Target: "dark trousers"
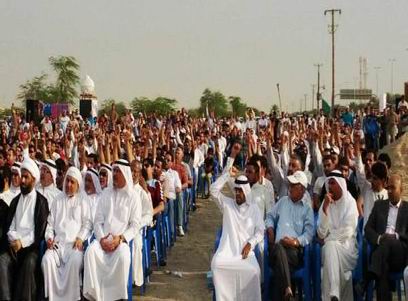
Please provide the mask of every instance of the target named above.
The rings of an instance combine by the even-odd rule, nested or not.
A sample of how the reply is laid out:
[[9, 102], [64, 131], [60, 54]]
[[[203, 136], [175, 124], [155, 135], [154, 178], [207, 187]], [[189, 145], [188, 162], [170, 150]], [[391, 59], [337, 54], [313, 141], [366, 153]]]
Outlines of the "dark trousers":
[[39, 252], [30, 248], [19, 250], [16, 259], [12, 258], [9, 252], [2, 252], [0, 255], [0, 277], [1, 281], [0, 286], [0, 300], [10, 300], [23, 301], [37, 300], [42, 296], [41, 292], [42, 282], [42, 275], [40, 271], [39, 256]]
[[291, 286], [291, 272], [302, 264], [302, 250], [297, 248], [286, 248], [280, 243], [275, 243], [270, 251], [269, 260], [270, 260], [269, 264], [273, 270], [274, 287], [273, 292], [273, 300], [283, 300], [286, 288]]
[[369, 272], [373, 274], [376, 279], [377, 300], [387, 301], [388, 300], [392, 301], [392, 294], [389, 285], [389, 272], [401, 272], [405, 267], [407, 250], [403, 246], [399, 240], [386, 238], [380, 241], [380, 245], [376, 247], [372, 253], [371, 259], [371, 263], [369, 267]]

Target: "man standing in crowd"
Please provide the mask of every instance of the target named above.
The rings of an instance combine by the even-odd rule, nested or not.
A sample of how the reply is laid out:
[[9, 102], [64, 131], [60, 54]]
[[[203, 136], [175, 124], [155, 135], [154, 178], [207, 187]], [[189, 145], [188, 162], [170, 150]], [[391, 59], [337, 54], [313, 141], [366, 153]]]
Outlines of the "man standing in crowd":
[[2, 250], [0, 256], [0, 297], [1, 300], [35, 300], [42, 295], [42, 280], [39, 262], [40, 243], [44, 237], [49, 211], [47, 200], [35, 190], [35, 184], [40, 178], [40, 173], [36, 163], [27, 157], [21, 165], [21, 193], [14, 198], [11, 202], [7, 219], [5, 223], [5, 229], [9, 229], [7, 235], [8, 242], [1, 242], [9, 247], [9, 249]]

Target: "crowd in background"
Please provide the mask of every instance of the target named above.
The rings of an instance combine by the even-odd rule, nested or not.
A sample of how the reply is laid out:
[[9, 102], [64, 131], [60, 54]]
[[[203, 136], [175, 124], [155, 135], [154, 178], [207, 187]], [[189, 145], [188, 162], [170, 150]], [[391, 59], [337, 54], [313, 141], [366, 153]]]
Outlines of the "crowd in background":
[[[215, 111], [207, 116], [192, 118], [184, 108], [167, 116], [148, 115], [127, 110], [124, 116], [119, 116], [113, 104], [110, 113], [96, 118], [82, 118], [78, 111], [63, 112], [56, 120], [44, 115], [38, 120], [28, 122], [23, 114], [12, 111], [12, 116], [0, 122], [1, 131], [0, 156], [0, 180], [1, 220], [6, 219], [11, 201], [20, 194], [21, 165], [27, 157], [37, 164], [41, 171], [36, 188], [47, 198], [50, 211], [59, 192], [63, 191], [67, 173], [73, 166], [80, 171], [83, 184], [79, 188], [84, 195], [88, 195], [93, 221], [98, 203], [98, 197], [107, 188], [112, 186], [112, 166], [123, 160], [129, 163], [132, 174], [132, 181], [141, 197], [142, 207], [140, 226], [153, 227], [159, 222], [164, 224], [164, 217], [169, 218], [169, 244], [174, 244], [177, 235], [184, 236], [187, 229], [186, 212], [199, 208], [198, 196], [208, 199], [214, 180], [234, 168], [244, 171], [261, 211], [261, 216], [265, 219], [282, 197], [288, 196], [290, 185], [287, 179], [298, 171], [302, 171], [306, 177], [305, 185], [305, 202], [317, 213], [325, 202], [327, 193], [325, 183], [332, 173], [340, 170], [347, 186], [347, 190], [356, 201], [358, 215], [364, 218], [364, 225], [368, 222], [370, 212], [374, 206], [371, 193], [384, 193], [392, 158], [377, 152], [384, 146], [394, 141], [408, 131], [408, 103], [402, 100], [397, 107], [389, 106], [382, 112], [369, 106], [359, 112], [351, 112], [348, 108], [337, 112], [334, 118], [319, 113], [313, 116], [273, 112], [269, 115], [263, 112], [258, 117], [250, 109], [244, 118], [230, 117], [218, 118]], [[165, 266], [166, 241], [152, 247], [160, 249], [159, 264]], [[2, 248], [6, 249], [8, 229], [1, 227]], [[296, 247], [296, 240], [287, 243]], [[70, 173], [73, 178], [80, 178]], [[369, 181], [369, 188], [364, 184]]]

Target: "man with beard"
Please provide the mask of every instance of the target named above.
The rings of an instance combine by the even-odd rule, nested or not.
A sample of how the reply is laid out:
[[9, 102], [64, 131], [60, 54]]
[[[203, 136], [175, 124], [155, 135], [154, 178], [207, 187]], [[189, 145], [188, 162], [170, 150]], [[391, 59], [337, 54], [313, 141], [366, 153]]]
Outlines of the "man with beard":
[[47, 223], [47, 219], [49, 212], [48, 203], [44, 196], [43, 196], [35, 190], [35, 184], [40, 178], [40, 173], [36, 163], [27, 157], [21, 165], [21, 193], [13, 199], [10, 205], [9, 212], [6, 222], [6, 229], [10, 229], [7, 234], [8, 240], [9, 250], [2, 251], [0, 255], [0, 300], [36, 300], [41, 294], [41, 275], [39, 261], [40, 242], [44, 239], [44, 235]]

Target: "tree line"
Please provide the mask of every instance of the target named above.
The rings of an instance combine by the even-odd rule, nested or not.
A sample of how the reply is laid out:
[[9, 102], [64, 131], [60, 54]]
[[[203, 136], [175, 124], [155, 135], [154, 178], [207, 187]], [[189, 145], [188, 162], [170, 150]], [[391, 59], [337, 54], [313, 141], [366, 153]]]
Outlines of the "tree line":
[[[20, 85], [17, 99], [22, 101], [23, 108], [27, 99], [41, 100], [45, 103], [66, 103], [74, 105], [78, 102], [79, 92], [80, 78], [79, 74], [80, 66], [75, 57], [71, 56], [49, 57], [49, 63], [52, 69], [55, 73], [55, 79], [53, 82], [49, 81], [50, 76], [44, 72]], [[196, 117], [205, 115], [212, 112], [219, 117], [229, 116], [240, 117], [244, 117], [249, 107], [246, 102], [238, 96], [226, 96], [219, 91], [213, 91], [208, 88], [203, 91], [199, 101], [199, 107], [189, 110], [189, 114]], [[176, 111], [178, 106], [178, 101], [173, 98], [159, 96], [153, 100], [146, 97], [136, 97], [130, 101], [128, 105], [123, 101], [112, 98], [108, 98], [102, 102], [99, 110], [99, 114], [109, 113], [112, 103], [115, 103], [118, 114], [124, 114], [127, 109], [131, 109], [135, 114], [140, 112], [148, 114], [155, 113], [159, 115], [167, 115]], [[272, 105], [271, 111], [278, 111], [277, 105]], [[257, 116], [259, 112], [256, 108], [252, 108]]]

